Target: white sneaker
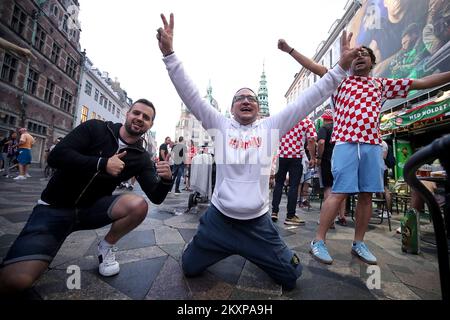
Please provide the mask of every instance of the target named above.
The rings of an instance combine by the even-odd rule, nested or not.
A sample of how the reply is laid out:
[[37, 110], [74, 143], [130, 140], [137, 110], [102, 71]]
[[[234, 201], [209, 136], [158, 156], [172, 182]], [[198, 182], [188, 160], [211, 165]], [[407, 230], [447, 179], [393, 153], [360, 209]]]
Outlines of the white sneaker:
[[378, 216], [379, 217], [381, 218], [382, 217], [387, 219], [389, 216], [389, 218], [391, 217], [391, 213], [387, 211], [383, 211], [383, 213], [379, 213]]
[[14, 180], [23, 180], [27, 179], [26, 176], [19, 175], [16, 177], [12, 179]]
[[27, 173], [25, 176], [27, 178], [31, 178], [32, 176]]
[[117, 246], [113, 246], [107, 249], [102, 249], [98, 248], [99, 269], [99, 273], [103, 276], [112, 276], [117, 274], [120, 272], [120, 268], [119, 264], [115, 259], [115, 252], [117, 252]]

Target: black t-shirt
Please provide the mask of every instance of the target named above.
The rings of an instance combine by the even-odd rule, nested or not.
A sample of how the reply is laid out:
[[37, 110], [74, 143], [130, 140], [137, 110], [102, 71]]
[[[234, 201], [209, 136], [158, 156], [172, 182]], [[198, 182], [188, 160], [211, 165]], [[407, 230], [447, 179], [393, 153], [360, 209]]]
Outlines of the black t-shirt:
[[167, 144], [164, 143], [160, 145], [159, 152], [159, 160], [161, 161], [165, 161], [165, 159], [161, 157], [161, 150], [165, 151], [164, 152], [164, 156], [167, 156], [168, 152], [168, 148]]
[[322, 160], [326, 160], [331, 161], [332, 154], [334, 146], [334, 143], [331, 142], [331, 138], [333, 130], [333, 123], [328, 123], [330, 124], [324, 124], [319, 130], [317, 139], [318, 141], [322, 139], [325, 141], [324, 150], [322, 156]]

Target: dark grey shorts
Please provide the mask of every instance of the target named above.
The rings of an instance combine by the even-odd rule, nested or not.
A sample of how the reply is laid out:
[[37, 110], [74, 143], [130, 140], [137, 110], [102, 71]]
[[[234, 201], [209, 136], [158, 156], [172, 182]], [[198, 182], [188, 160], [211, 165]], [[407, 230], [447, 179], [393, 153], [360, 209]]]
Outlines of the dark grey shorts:
[[3, 265], [7, 265], [16, 262], [32, 260], [41, 260], [51, 262], [56, 255], [65, 240], [69, 234], [75, 231], [96, 229], [112, 223], [111, 212], [113, 206], [121, 195], [104, 196], [96, 201], [92, 206], [84, 208], [57, 208], [50, 206], [38, 204], [33, 209], [32, 213], [23, 229], [9, 250], [3, 261]]

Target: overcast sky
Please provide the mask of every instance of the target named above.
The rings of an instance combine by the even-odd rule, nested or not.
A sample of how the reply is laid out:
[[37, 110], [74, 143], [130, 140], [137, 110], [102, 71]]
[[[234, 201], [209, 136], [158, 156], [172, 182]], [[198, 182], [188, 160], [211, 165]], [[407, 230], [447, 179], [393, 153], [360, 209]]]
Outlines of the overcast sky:
[[277, 49], [278, 38], [285, 38], [289, 44], [308, 56], [313, 56], [320, 42], [327, 39], [329, 29], [335, 20], [342, 17], [347, 0], [278, 0], [274, 1], [232, 0], [223, 1], [213, 0], [126, 0], [80, 0], [81, 48], [86, 49], [87, 55], [100, 70], [109, 72], [111, 79], [116, 77], [132, 99], [147, 98], [155, 104], [157, 115], [153, 128], [159, 145], [167, 135], [175, 139], [175, 127], [180, 115], [180, 100], [168, 77], [156, 39], [156, 31], [161, 25], [160, 12], [168, 16], [171, 11], [175, 16], [174, 49], [199, 89], [204, 95], [210, 80], [214, 96], [223, 112], [230, 107], [232, 97], [238, 88], [247, 87], [257, 90], [264, 63], [267, 79], [270, 113], [276, 113], [286, 105], [285, 94], [300, 68], [291, 57]]

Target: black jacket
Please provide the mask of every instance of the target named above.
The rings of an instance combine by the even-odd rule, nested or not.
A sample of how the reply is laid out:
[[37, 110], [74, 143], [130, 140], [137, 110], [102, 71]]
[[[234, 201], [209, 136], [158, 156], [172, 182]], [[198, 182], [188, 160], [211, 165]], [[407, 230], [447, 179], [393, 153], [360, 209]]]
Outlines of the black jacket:
[[127, 153], [122, 160], [125, 164], [124, 170], [116, 177], [106, 173], [106, 166], [108, 159], [119, 151], [118, 136], [121, 123], [104, 122], [99, 120], [90, 120], [83, 123], [70, 132], [50, 153], [48, 159], [48, 164], [52, 167], [57, 169], [41, 196], [42, 200], [56, 207], [84, 207], [92, 204], [103, 196], [110, 196], [119, 184], [135, 176], [142, 189], [153, 203], [161, 204], [172, 187], [172, 180], [164, 181], [157, 175], [155, 166], [149, 155], [142, 146], [142, 140], [125, 148]]

